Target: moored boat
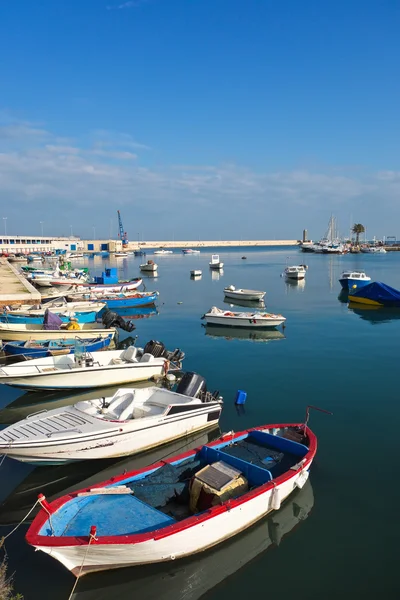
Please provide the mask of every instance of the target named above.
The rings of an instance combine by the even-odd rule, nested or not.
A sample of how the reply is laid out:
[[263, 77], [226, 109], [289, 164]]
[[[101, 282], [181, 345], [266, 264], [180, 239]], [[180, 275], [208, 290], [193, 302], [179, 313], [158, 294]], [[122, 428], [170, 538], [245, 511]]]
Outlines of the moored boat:
[[17, 363], [0, 368], [0, 383], [24, 389], [40, 390], [81, 389], [125, 384], [131, 382], [141, 381], [166, 374], [169, 369], [180, 368], [184, 354], [177, 350], [170, 352], [166, 350], [164, 345], [158, 342], [149, 342], [144, 349], [131, 346], [126, 349], [90, 352], [86, 349], [85, 342], [78, 338], [74, 353], [35, 359], [25, 363]]
[[140, 270], [143, 272], [155, 273], [157, 271], [158, 267], [158, 265], [151, 260], [148, 260], [147, 263], [141, 264], [140, 266]]
[[173, 252], [172, 250], [160, 249], [153, 252], [155, 253], [153, 254], [158, 255], [162, 255], [173, 254]]
[[303, 488], [309, 477], [309, 471], [317, 449], [316, 435], [304, 423], [268, 425], [226, 435], [214, 442], [139, 470], [131, 472], [63, 497], [49, 504], [43, 496], [39, 497], [43, 508], [35, 518], [26, 536], [28, 543], [52, 556], [76, 575], [115, 568], [174, 560], [195, 554], [220, 543], [246, 529], [269, 513], [280, 508], [281, 504], [294, 490]]
[[[26, 358], [42, 358], [64, 354], [74, 353], [76, 341], [74, 338], [69, 340], [40, 340], [18, 341], [11, 341], [4, 344], [2, 349], [6, 356], [23, 356]], [[92, 352], [100, 350], [109, 346], [112, 336], [104, 338], [85, 339], [85, 347], [88, 352]]]
[[358, 288], [362, 287], [371, 283], [371, 278], [366, 275], [364, 271], [344, 271], [341, 276], [339, 280], [341, 285], [344, 290], [349, 290], [351, 287], [353, 290], [355, 285], [357, 289]]
[[262, 328], [266, 328], [277, 327], [286, 321], [286, 318], [279, 314], [255, 312], [235, 312], [222, 310], [214, 306], [206, 313], [202, 317], [208, 325], [220, 325], [233, 327]]
[[209, 263], [210, 268], [213, 269], [218, 270], [223, 269], [224, 264], [220, 259], [219, 255], [212, 255], [211, 260]]
[[286, 267], [284, 272], [285, 276], [289, 279], [297, 280], [301, 280], [305, 278], [307, 267], [304, 265], [295, 265], [293, 266], [288, 266]]
[[262, 291], [252, 290], [248, 289], [236, 288], [232, 285], [231, 285], [224, 288], [224, 294], [226, 298], [231, 298], [236, 300], [255, 301], [263, 301], [266, 292]]
[[350, 303], [355, 303], [376, 306], [383, 306], [391, 308], [400, 308], [400, 291], [381, 282], [373, 282], [359, 288], [349, 287], [349, 295], [348, 299]]
[[[112, 397], [95, 399], [79, 402], [74, 405], [34, 414], [0, 431], [0, 450], [9, 457], [20, 461], [36, 464], [62, 463], [80, 460], [112, 458], [142, 452], [199, 430], [215, 426], [218, 422], [222, 408], [222, 403], [218, 393], [212, 394], [206, 391], [205, 380], [196, 374], [191, 373], [183, 377], [175, 392], [167, 389], [155, 387], [119, 389]], [[22, 440], [18, 433], [20, 429], [25, 432]]]
[[94, 303], [104, 303], [109, 309], [130, 308], [153, 306], [156, 301], [159, 294], [156, 290], [152, 292], [140, 292], [134, 293], [130, 292], [115, 294], [99, 294], [93, 293], [89, 294], [85, 294], [81, 296], [77, 295], [68, 296], [69, 299], [73, 300], [78, 298], [87, 299]]
[[182, 253], [185, 254], [200, 254], [200, 250], [196, 250], [184, 248], [183, 250], [182, 248]]

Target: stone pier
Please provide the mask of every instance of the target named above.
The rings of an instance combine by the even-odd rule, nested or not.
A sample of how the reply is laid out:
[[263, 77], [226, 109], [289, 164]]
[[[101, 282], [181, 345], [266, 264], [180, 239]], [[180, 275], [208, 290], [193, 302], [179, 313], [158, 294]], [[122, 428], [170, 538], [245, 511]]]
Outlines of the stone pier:
[[0, 259], [0, 306], [26, 304], [31, 304], [40, 303], [41, 299], [41, 295], [37, 289], [27, 281], [25, 277], [11, 264], [5, 259]]

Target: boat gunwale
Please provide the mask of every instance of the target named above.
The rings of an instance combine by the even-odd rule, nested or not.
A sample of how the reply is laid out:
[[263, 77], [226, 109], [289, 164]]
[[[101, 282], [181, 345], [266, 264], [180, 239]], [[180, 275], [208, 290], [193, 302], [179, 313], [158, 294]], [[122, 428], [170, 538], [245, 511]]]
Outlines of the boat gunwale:
[[[96, 545], [117, 545], [136, 544], [169, 537], [214, 518], [223, 513], [240, 506], [296, 477], [300, 470], [305, 471], [313, 460], [317, 450], [317, 438], [310, 428], [303, 423], [285, 423], [281, 424], [271, 424], [250, 428], [234, 434], [229, 433], [204, 446], [213, 447], [229, 440], [235, 440], [256, 431], [268, 429], [291, 427], [302, 427], [309, 440], [308, 451], [303, 458], [301, 467], [297, 470], [289, 469], [281, 475], [236, 498], [221, 505], [217, 505], [201, 513], [187, 518], [160, 529], [138, 534], [125, 534], [113, 536], [99, 536], [91, 542]], [[61, 547], [88, 546], [89, 532], [87, 536], [43, 536], [38, 533], [49, 518], [49, 513], [42, 508], [33, 521], [25, 536], [27, 543], [36, 547], [47, 547], [54, 548]], [[177, 461], [181, 461], [196, 455], [204, 445], [167, 459], [158, 461], [141, 469], [113, 477], [92, 487], [104, 487], [117, 484], [142, 474], [154, 471], [163, 466]], [[52, 501], [49, 505], [53, 514], [68, 502], [78, 497], [78, 493], [89, 492], [91, 488], [84, 488]]]

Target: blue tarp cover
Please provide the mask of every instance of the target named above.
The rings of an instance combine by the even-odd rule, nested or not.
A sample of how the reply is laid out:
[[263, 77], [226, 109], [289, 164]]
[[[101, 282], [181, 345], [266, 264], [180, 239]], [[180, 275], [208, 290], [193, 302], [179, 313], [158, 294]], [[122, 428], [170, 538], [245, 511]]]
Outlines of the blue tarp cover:
[[400, 307], [400, 291], [397, 290], [381, 282], [373, 282], [359, 289], [353, 294], [349, 294], [349, 299], [358, 297], [373, 300], [380, 303], [385, 306]]

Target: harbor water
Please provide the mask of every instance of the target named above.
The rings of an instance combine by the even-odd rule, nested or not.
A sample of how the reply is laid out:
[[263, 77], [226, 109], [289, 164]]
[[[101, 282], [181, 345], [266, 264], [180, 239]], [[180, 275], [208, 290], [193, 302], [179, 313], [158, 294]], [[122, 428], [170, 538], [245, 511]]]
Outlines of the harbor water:
[[[309, 424], [318, 437], [319, 445], [309, 483], [278, 511], [232, 540], [190, 559], [146, 567], [138, 567], [86, 576], [79, 582], [72, 597], [76, 600], [151, 600], [222, 600], [243, 599], [251, 591], [282, 599], [312, 600], [400, 598], [400, 586], [397, 573], [399, 528], [396, 518], [400, 486], [397, 482], [400, 411], [398, 393], [400, 310], [349, 308], [338, 281], [343, 270], [364, 270], [373, 279], [400, 289], [400, 254], [331, 256], [302, 253], [294, 248], [232, 248], [217, 251], [225, 267], [220, 273], [208, 269], [213, 249], [203, 249], [199, 255], [184, 255], [177, 249], [173, 254], [145, 256], [158, 262], [158, 276], [144, 278], [147, 291], [160, 291], [156, 310], [127, 310], [122, 314], [135, 316], [136, 331], [120, 338], [137, 335], [137, 345], [142, 346], [150, 339], [162, 340], [169, 350], [179, 346], [186, 354], [184, 369], [203, 374], [211, 391], [218, 389], [225, 400], [219, 428], [224, 432], [270, 423], [302, 421], [308, 404], [333, 412], [332, 416], [312, 410]], [[27, 513], [41, 491], [50, 499], [208, 441], [213, 434], [201, 434], [197, 439], [178, 442], [146, 456], [51, 467], [34, 467], [5, 459], [0, 468], [0, 536], [6, 535]], [[55, 560], [29, 547], [23, 539], [28, 526], [24, 523], [6, 541], [10, 573], [15, 573], [15, 588], [26, 600], [69, 599], [75, 578]], [[224, 300], [223, 288], [229, 285], [266, 291], [266, 310], [286, 316], [286, 328], [267, 333], [204, 327], [201, 316], [213, 306], [231, 308]], [[76, 401], [74, 394], [63, 400], [56, 394], [26, 393], [2, 385], [0, 399], [0, 428], [44, 407], [52, 408]], [[121, 278], [137, 277], [143, 257], [105, 258], [97, 256], [74, 263], [89, 267], [92, 275], [100, 274], [106, 266], [118, 266]], [[282, 275], [286, 265], [308, 264], [305, 281], [288, 283]], [[246, 404], [238, 409], [233, 403], [238, 389], [248, 392]], [[190, 279], [190, 270], [202, 269], [202, 278]], [[91, 397], [105, 395], [96, 389]]]

